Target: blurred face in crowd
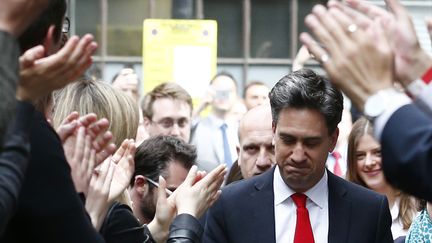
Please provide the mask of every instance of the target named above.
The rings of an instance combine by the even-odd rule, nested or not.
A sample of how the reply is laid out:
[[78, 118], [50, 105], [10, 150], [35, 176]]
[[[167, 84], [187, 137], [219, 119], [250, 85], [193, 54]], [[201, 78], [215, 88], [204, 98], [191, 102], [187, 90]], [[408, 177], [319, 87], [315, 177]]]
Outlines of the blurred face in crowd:
[[271, 123], [272, 122], [270, 106], [264, 105], [255, 108], [246, 113], [241, 121], [239, 129], [239, 135], [240, 145], [237, 149], [239, 157], [238, 162], [243, 178], [247, 179], [260, 174], [272, 167], [275, 163], [274, 147], [272, 144], [273, 135]]
[[139, 94], [138, 90], [139, 82], [137, 74], [135, 73], [133, 69], [129, 68], [123, 68], [120, 72], [120, 73], [117, 77], [113, 82], [112, 86], [117, 89], [121, 90], [137, 102], [138, 102], [139, 98]]
[[[186, 178], [188, 171], [183, 165], [175, 160], [169, 163], [167, 168], [162, 174], [166, 181], [167, 189], [173, 192], [181, 185]], [[149, 193], [143, 194], [139, 207], [143, 216], [149, 221], [153, 219], [155, 215], [157, 202], [158, 192], [158, 188], [148, 182], [149, 188]], [[140, 222], [143, 223], [149, 223], [147, 222]]]
[[235, 81], [229, 77], [227, 76], [222, 75], [222, 76], [217, 77], [213, 82], [211, 86], [214, 92], [214, 98], [212, 104], [213, 109], [220, 112], [227, 112], [231, 110], [237, 100], [236, 88]]
[[267, 86], [261, 85], [252, 85], [246, 90], [245, 97], [245, 104], [248, 110], [249, 110], [255, 107], [263, 104], [267, 104], [269, 101], [268, 96], [269, 92], [269, 88]]
[[387, 183], [385, 179], [384, 174], [382, 170], [381, 157], [381, 146], [372, 136], [368, 134], [364, 134], [358, 141], [357, 148], [356, 147], [355, 157], [357, 161], [357, 172], [360, 178], [366, 185], [369, 188], [376, 191], [380, 191]]
[[153, 116], [151, 120], [148, 118], [144, 117], [144, 123], [147, 131], [150, 137], [161, 135], [168, 135], [177, 137], [188, 143], [190, 138], [191, 121], [191, 107], [186, 102], [175, 99], [169, 98], [161, 98], [155, 100], [152, 107], [153, 111]]
[[243, 102], [242, 100], [238, 100], [233, 106], [228, 115], [231, 120], [236, 122], [237, 125], [247, 111], [246, 107]]
[[338, 135], [338, 128], [331, 134], [329, 134], [327, 125], [324, 117], [319, 111], [305, 108], [300, 109], [292, 108], [285, 108], [280, 111], [279, 115], [279, 119], [276, 124], [273, 124], [273, 128], [275, 144], [275, 156], [280, 172], [285, 183], [292, 189], [297, 192], [305, 192], [314, 186], [322, 177], [325, 170], [325, 166], [328, 153], [334, 149]]

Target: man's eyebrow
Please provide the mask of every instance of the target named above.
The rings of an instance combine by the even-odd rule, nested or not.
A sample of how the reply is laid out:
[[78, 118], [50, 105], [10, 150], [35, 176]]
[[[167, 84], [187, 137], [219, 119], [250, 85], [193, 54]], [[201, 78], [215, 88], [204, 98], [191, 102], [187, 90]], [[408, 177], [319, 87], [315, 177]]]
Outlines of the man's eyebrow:
[[293, 138], [294, 136], [288, 133], [282, 133], [282, 132], [278, 134], [279, 137], [288, 138]]

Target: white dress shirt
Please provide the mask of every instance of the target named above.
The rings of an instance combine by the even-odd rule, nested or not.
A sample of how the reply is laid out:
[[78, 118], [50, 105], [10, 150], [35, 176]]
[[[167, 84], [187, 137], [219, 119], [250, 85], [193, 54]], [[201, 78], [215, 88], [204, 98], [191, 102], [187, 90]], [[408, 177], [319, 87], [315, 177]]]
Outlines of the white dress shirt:
[[392, 96], [391, 101], [392, 101], [384, 112], [375, 119], [374, 124], [374, 136], [377, 141], [381, 141], [381, 136], [384, 128], [386, 124], [395, 111], [407, 104], [411, 103], [411, 100], [406, 94], [402, 93], [393, 93], [391, 94]]
[[[396, 239], [401, 236], [406, 236], [408, 232], [408, 229], [403, 229], [403, 225], [399, 216], [400, 199], [398, 196], [395, 201], [390, 211], [392, 219], [391, 232], [392, 230], [393, 239]], [[413, 217], [417, 216], [417, 214]]]
[[[345, 178], [347, 170], [347, 164], [346, 160], [347, 156], [347, 148], [342, 151], [337, 151], [341, 154], [341, 158], [339, 160], [339, 164], [343, 175], [342, 178]], [[326, 161], [326, 165], [327, 169], [333, 173], [334, 173], [334, 168], [336, 160], [334, 156], [330, 153], [329, 153]]]
[[[286, 185], [281, 176], [278, 165], [274, 172], [273, 184], [274, 196], [275, 230], [276, 236], [276, 243], [288, 243], [294, 241], [294, 237], [296, 225], [296, 206], [290, 196], [296, 192]], [[308, 210], [315, 243], [327, 243], [328, 239], [329, 220], [328, 211], [328, 177], [326, 171], [323, 176], [317, 184], [303, 194], [307, 195], [306, 207]]]

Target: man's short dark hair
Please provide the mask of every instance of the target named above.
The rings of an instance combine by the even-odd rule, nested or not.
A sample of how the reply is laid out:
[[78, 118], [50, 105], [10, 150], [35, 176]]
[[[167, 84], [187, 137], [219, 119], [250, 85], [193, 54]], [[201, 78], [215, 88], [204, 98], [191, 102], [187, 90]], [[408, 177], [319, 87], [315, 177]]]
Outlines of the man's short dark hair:
[[158, 136], [145, 140], [137, 149], [135, 155], [135, 172], [130, 184], [133, 186], [136, 175], [142, 175], [155, 181], [158, 181], [158, 177], [167, 169], [169, 163], [175, 160], [188, 170], [194, 165], [197, 157], [196, 150], [194, 146], [187, 143], [182, 140], [172, 136]]
[[232, 81], [233, 79], [234, 86], [235, 84], [236, 89], [238, 89], [238, 85], [236, 80], [232, 74], [228, 72], [224, 71], [217, 73], [211, 80], [209, 84], [211, 85], [218, 77], [224, 76], [230, 78]]
[[343, 107], [343, 97], [341, 92], [331, 85], [331, 83], [323, 77], [308, 69], [301, 69], [285, 76], [275, 84], [269, 95], [272, 113], [272, 121], [276, 124], [278, 120], [280, 112], [285, 108], [292, 108], [301, 109], [305, 108], [312, 109], [319, 111], [325, 118], [329, 134], [333, 133], [336, 129], [338, 124], [341, 120]]
[[49, 0], [49, 4], [47, 7], [39, 16], [24, 32], [18, 39], [22, 54], [27, 50], [33, 47], [43, 43], [45, 37], [48, 30], [51, 25], [55, 25], [54, 36], [54, 41], [58, 42], [60, 38], [62, 31], [62, 27], [63, 19], [65, 15], [66, 11], [66, 0]]

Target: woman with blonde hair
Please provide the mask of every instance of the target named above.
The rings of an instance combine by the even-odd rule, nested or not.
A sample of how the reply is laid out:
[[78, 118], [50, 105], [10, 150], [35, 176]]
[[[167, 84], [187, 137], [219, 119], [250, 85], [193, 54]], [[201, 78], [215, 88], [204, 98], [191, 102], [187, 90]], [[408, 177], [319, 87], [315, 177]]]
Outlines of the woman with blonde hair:
[[81, 116], [90, 113], [95, 113], [100, 118], [106, 118], [110, 123], [108, 130], [112, 131], [114, 143], [118, 148], [125, 139], [135, 138], [139, 122], [139, 112], [137, 104], [131, 98], [120, 91], [113, 88], [110, 84], [100, 81], [95, 81], [84, 79], [67, 86], [55, 94], [54, 100], [53, 127], [58, 127], [67, 116], [74, 111], [77, 111]]
[[[93, 223], [107, 242], [179, 242], [200, 242], [202, 230], [197, 230], [201, 227], [197, 220], [208, 207], [217, 199], [220, 194], [219, 188], [223, 181], [226, 170], [225, 166], [219, 166], [203, 178], [205, 174], [197, 171], [196, 167], [190, 171], [184, 183], [172, 194], [176, 196], [167, 198], [165, 193], [166, 183], [163, 178], [159, 178], [158, 202], [155, 219], [147, 225], [141, 225], [133, 214], [129, 203], [130, 199], [127, 195], [116, 202], [111, 201], [114, 180], [117, 185], [114, 189], [124, 189], [129, 184], [134, 168], [133, 156], [135, 151], [135, 147], [128, 138], [135, 138], [139, 120], [137, 103], [125, 94], [115, 89], [107, 83], [101, 81], [81, 80], [66, 87], [54, 95], [54, 102], [53, 123], [55, 127], [60, 126], [71, 113], [76, 111], [81, 115], [93, 113], [100, 118], [107, 118], [110, 124], [108, 129], [111, 130], [114, 142], [119, 148], [111, 160], [117, 157], [119, 161], [111, 175], [107, 176], [107, 168], [112, 167], [110, 161], [102, 163], [100, 173], [112, 179], [111, 186], [107, 189], [105, 185], [98, 189], [104, 189], [105, 195], [98, 190], [92, 190], [94, 186], [90, 182], [89, 195], [92, 191], [97, 194], [88, 196], [86, 202], [86, 208], [89, 212]], [[119, 159], [119, 150], [126, 154], [130, 150], [128, 160]], [[171, 235], [168, 229], [172, 221], [172, 228], [183, 230], [180, 234], [175, 229]], [[101, 223], [98, 216], [90, 211], [105, 215]], [[121, 171], [120, 180], [116, 179], [117, 171]], [[89, 201], [93, 201], [91, 209], [87, 208]], [[106, 211], [101, 210], [105, 205], [109, 205]], [[106, 184], [101, 178], [99, 185]], [[174, 219], [176, 211], [179, 215]], [[131, 144], [134, 149], [129, 149]], [[188, 238], [192, 235], [197, 237]], [[119, 164], [125, 161], [124, 165]]]
[[[65, 87], [61, 90], [54, 94], [54, 105], [52, 118], [54, 127], [58, 128], [71, 113], [76, 112], [81, 116], [88, 114], [93, 113], [99, 118], [106, 118], [109, 122], [108, 130], [112, 132], [112, 141], [119, 149], [110, 161], [102, 163], [117, 163], [116, 167], [121, 169], [115, 170], [113, 180], [111, 184], [108, 201], [111, 202], [118, 201], [112, 204], [122, 210], [127, 210], [131, 205], [131, 201], [128, 192], [124, 189], [128, 186], [129, 177], [133, 175], [134, 168], [133, 155], [134, 157], [135, 146], [132, 139], [136, 137], [139, 120], [138, 107], [135, 101], [124, 93], [115, 89], [109, 84], [102, 81], [96, 81], [88, 79], [82, 79]], [[119, 151], [126, 152], [133, 157], [129, 160], [120, 160]], [[117, 190], [120, 198], [112, 198], [112, 190]], [[91, 203], [86, 201], [86, 209], [91, 210]], [[109, 166], [104, 166], [102, 164], [100, 168], [109, 168]], [[101, 222], [98, 222], [97, 227], [102, 227]], [[112, 220], [107, 217], [105, 221]], [[98, 221], [92, 218], [92, 222]], [[73, 175], [74, 169], [71, 164]]]
[[385, 195], [388, 200], [392, 218], [392, 224], [391, 228], [394, 239], [406, 235], [409, 228], [416, 214], [416, 199], [411, 196], [404, 193], [395, 188], [386, 181], [382, 168], [381, 147], [379, 143], [373, 136], [373, 129], [371, 123], [363, 117], [354, 123], [348, 139], [347, 170], [347, 179], [350, 181]]

